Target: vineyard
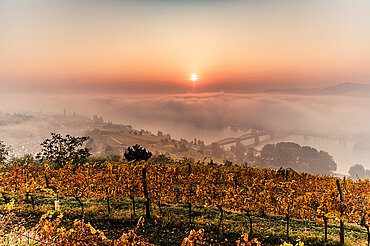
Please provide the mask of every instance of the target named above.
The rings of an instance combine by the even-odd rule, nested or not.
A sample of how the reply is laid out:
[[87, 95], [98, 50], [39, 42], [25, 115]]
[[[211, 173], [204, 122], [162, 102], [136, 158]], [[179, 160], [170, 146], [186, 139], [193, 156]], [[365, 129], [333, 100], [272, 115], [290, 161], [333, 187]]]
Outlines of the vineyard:
[[[10, 162], [2, 165], [0, 176], [0, 190], [2, 197], [0, 225], [25, 233], [52, 245], [230, 245], [279, 245], [289, 241], [295, 245], [340, 245], [339, 240], [344, 240], [347, 245], [368, 245], [370, 220], [370, 185], [368, 181], [338, 180], [332, 177], [312, 175], [285, 170], [260, 169], [248, 167], [185, 163], [157, 164], [145, 162], [124, 162], [87, 163], [79, 165], [68, 163], [57, 169], [48, 164]], [[2, 245], [6, 245], [6, 240], [14, 236], [1, 229]], [[11, 245], [32, 245], [25, 242]]]

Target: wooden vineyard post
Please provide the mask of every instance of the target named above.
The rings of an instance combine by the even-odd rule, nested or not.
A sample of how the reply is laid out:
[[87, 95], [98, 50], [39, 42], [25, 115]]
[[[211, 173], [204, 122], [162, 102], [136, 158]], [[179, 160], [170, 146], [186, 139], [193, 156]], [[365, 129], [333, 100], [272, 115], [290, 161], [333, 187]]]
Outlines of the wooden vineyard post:
[[328, 218], [325, 216], [323, 216], [324, 223], [325, 237], [324, 239], [326, 243], [327, 242], [327, 238], [328, 228]]
[[143, 188], [144, 196], [146, 200], [145, 202], [146, 210], [146, 219], [149, 220], [150, 220], [150, 203], [149, 194], [147, 189], [146, 174], [146, 168], [145, 166], [142, 170], [142, 176]]
[[131, 219], [132, 219], [136, 216], [135, 207], [135, 199], [134, 195], [130, 195], [130, 197], [132, 201], [132, 208]]
[[[340, 220], [340, 243], [343, 244], [344, 244], [344, 223], [342, 217]], [[340, 183], [339, 179], [337, 179], [336, 182], [338, 190], [340, 195], [340, 199], [342, 203], [344, 202], [344, 198], [342, 189]], [[341, 216], [343, 215], [343, 211], [341, 211]]]
[[189, 224], [191, 224], [191, 215], [192, 207], [191, 203], [192, 189], [192, 184], [190, 179], [191, 177], [191, 165], [192, 164], [188, 163], [188, 172], [189, 188], [189, 199], [188, 197], [189, 201], [188, 205], [189, 207]]
[[55, 211], [60, 211], [60, 204], [59, 200], [55, 200]]
[[218, 229], [217, 229], [219, 233], [220, 233], [222, 221], [223, 219], [223, 209], [222, 205], [218, 205], [217, 203], [216, 207], [219, 209], [220, 213], [220, 220], [218, 225]]

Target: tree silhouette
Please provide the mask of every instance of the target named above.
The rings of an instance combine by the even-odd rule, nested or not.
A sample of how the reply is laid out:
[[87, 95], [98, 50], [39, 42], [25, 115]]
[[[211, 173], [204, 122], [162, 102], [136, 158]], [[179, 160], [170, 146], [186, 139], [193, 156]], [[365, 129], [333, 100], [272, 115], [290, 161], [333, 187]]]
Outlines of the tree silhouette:
[[73, 161], [76, 165], [84, 162], [91, 155], [88, 148], [82, 148], [83, 143], [89, 139], [89, 137], [74, 137], [68, 134], [64, 137], [59, 134], [55, 133], [51, 133], [51, 138], [44, 140], [41, 144], [42, 148], [41, 152], [37, 154], [37, 159], [40, 159], [42, 161], [48, 161], [54, 164], [55, 168], [57, 169], [63, 166], [66, 162]]
[[327, 152], [323, 151], [318, 151], [317, 149], [307, 146], [301, 146], [295, 143], [289, 142], [281, 142], [276, 144], [268, 144], [263, 147], [260, 153], [260, 157], [263, 163], [269, 164], [274, 167], [282, 167], [286, 168], [289, 167], [302, 172], [309, 172], [315, 174], [322, 174], [329, 175], [333, 173], [337, 169], [337, 165], [334, 161], [332, 157]]
[[355, 164], [354, 166], [351, 166], [348, 172], [350, 174], [350, 178], [353, 180], [355, 180], [359, 179], [363, 180], [367, 178], [370, 178], [370, 170], [364, 168], [364, 166], [359, 164]]
[[147, 161], [152, 155], [152, 153], [139, 145], [140, 144], [137, 144], [131, 147], [128, 147], [127, 151], [124, 153], [124, 157], [129, 161], [134, 161], [132, 160], [139, 161], [143, 160]]
[[6, 159], [9, 154], [10, 148], [3, 144], [3, 143], [0, 139], [0, 164], [4, 163]]

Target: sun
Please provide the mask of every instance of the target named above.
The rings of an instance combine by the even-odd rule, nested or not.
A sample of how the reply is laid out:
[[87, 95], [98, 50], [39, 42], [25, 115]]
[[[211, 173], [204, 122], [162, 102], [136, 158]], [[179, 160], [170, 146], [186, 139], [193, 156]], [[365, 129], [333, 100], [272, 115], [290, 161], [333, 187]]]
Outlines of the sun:
[[194, 82], [198, 80], [199, 79], [197, 75], [196, 74], [192, 74], [190, 78], [190, 80]]

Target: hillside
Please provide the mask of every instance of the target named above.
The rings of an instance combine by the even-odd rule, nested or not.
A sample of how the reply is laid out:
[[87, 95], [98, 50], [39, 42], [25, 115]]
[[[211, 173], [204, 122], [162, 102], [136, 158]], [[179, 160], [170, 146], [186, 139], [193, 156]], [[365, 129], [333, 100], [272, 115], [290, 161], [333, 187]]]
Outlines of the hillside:
[[175, 160], [179, 160], [185, 157], [201, 161], [210, 157], [215, 161], [222, 162], [222, 158], [217, 158], [216, 156], [212, 156], [212, 152], [205, 146], [203, 142], [194, 140], [190, 142], [184, 139], [180, 140], [171, 139], [169, 134], [164, 135], [160, 132], [156, 135], [144, 130], [139, 131], [135, 130], [130, 131], [109, 129], [104, 129], [100, 130], [96, 128], [94, 130], [86, 132], [86, 135], [90, 136], [90, 139], [87, 144], [87, 147], [91, 148], [93, 155], [107, 156], [115, 154], [123, 154], [128, 147], [138, 144], [144, 147], [150, 151], [155, 155], [165, 154], [167, 156]]

